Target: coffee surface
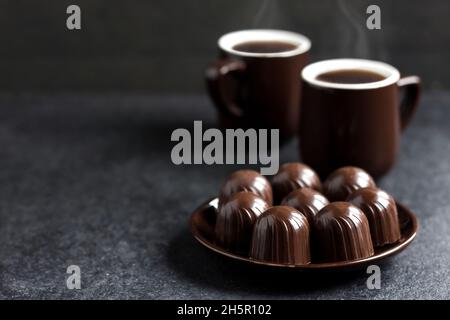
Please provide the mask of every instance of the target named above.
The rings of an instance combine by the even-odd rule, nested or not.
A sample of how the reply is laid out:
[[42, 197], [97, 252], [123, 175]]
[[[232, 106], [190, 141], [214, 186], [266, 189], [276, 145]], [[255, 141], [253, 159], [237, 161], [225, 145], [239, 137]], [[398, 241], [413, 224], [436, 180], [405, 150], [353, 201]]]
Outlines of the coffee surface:
[[246, 41], [248, 42], [243, 42], [233, 46], [233, 49], [238, 51], [252, 53], [276, 53], [294, 50], [299, 46], [288, 42], [278, 41]]
[[319, 75], [316, 79], [322, 81], [334, 83], [349, 84], [368, 83], [380, 81], [386, 78], [385, 77], [377, 73], [365, 70], [351, 69], [346, 70], [342, 70], [327, 72]]

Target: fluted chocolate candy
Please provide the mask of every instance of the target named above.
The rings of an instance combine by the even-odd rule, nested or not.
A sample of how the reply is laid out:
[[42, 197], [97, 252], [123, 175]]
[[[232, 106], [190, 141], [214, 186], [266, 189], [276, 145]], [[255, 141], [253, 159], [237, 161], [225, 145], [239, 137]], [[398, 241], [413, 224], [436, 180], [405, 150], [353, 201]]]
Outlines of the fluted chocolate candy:
[[251, 240], [252, 230], [257, 217], [269, 208], [268, 203], [258, 196], [250, 192], [239, 192], [231, 195], [227, 202], [222, 205], [219, 209], [215, 225], [216, 243], [223, 248], [232, 252], [248, 255]]
[[305, 216], [295, 209], [287, 206], [274, 206], [263, 213], [256, 221], [253, 231], [250, 253], [251, 258], [257, 260], [272, 263], [298, 265], [310, 263], [310, 246], [309, 241], [310, 235], [308, 222]]
[[397, 242], [401, 236], [397, 210], [395, 201], [391, 196], [382, 190], [375, 188], [363, 188], [352, 193], [347, 200], [349, 202], [361, 209], [367, 217], [371, 232], [372, 242], [376, 247]]
[[268, 180], [263, 176], [257, 172], [252, 170], [238, 170], [233, 173], [228, 177], [221, 190], [219, 197], [219, 206], [226, 202], [232, 194], [243, 191], [251, 192], [260, 197], [264, 200], [271, 206], [273, 202], [272, 188]]
[[324, 183], [323, 188], [323, 192], [330, 202], [339, 201], [345, 201], [351, 193], [359, 189], [367, 187], [376, 187], [375, 183], [372, 178], [367, 172], [362, 169], [355, 167], [348, 166], [346, 167], [342, 167], [331, 173]]
[[322, 208], [330, 203], [322, 194], [317, 191], [310, 188], [302, 188], [291, 192], [282, 200], [281, 204], [292, 207], [296, 209], [300, 212], [304, 214], [308, 220], [309, 224], [312, 225], [315, 216]]
[[350, 261], [365, 258], [372, 256], [374, 252], [368, 220], [363, 212], [355, 206], [347, 202], [334, 202], [324, 207], [315, 217], [312, 233], [312, 240], [314, 244], [313, 251], [313, 261], [318, 262], [327, 262]]
[[291, 192], [297, 189], [307, 187], [320, 191], [322, 186], [320, 179], [316, 173], [308, 166], [301, 163], [286, 163], [281, 166], [277, 174], [273, 177], [272, 182], [273, 191], [274, 195], [274, 200], [276, 204], [280, 203], [284, 197], [288, 195]]

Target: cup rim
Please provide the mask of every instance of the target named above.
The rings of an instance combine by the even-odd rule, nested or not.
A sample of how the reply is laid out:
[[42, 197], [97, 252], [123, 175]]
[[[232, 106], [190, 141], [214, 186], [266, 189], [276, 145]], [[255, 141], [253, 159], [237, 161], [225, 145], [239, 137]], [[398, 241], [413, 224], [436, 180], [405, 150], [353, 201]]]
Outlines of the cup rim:
[[[292, 57], [307, 52], [311, 46], [311, 41], [305, 36], [301, 34], [289, 31], [273, 29], [248, 29], [244, 30], [234, 31], [220, 37], [217, 43], [221, 49], [231, 54], [239, 56], [250, 57], [276, 58], [277, 57]], [[257, 41], [259, 40], [275, 40], [288, 42], [297, 46], [295, 49], [281, 52], [259, 53], [245, 52], [232, 49], [236, 44], [248, 41]]]
[[[346, 58], [344, 59], [332, 59], [319, 61], [308, 65], [301, 71], [301, 77], [304, 81], [316, 86], [321, 87], [335, 89], [347, 89], [354, 90], [373, 89], [385, 87], [395, 83], [400, 79], [400, 72], [395, 67], [383, 62], [373, 60], [361, 59]], [[366, 83], [353, 83], [355, 84], [329, 82], [317, 79], [317, 76], [324, 73], [340, 70], [348, 70], [361, 69], [374, 72], [382, 75], [386, 78], [382, 80]]]

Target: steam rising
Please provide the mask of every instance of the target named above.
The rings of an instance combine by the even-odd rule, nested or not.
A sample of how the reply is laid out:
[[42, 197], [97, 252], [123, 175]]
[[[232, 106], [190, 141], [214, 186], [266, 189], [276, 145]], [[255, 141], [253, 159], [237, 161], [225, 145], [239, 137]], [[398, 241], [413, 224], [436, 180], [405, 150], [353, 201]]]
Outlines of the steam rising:
[[[337, 6], [321, 6], [303, 1], [295, 2], [296, 9], [285, 7], [290, 4], [294, 5], [291, 1], [269, 0], [253, 0], [246, 11], [248, 18], [248, 12], [254, 13], [251, 22], [251, 28], [268, 28], [292, 30], [305, 34], [313, 38], [313, 46], [317, 46], [319, 58], [335, 58], [336, 54], [340, 57], [346, 57], [372, 59], [387, 61], [389, 56], [385, 46], [385, 33], [381, 30], [368, 30], [366, 26], [366, 20], [368, 16], [366, 12], [367, 6], [371, 4], [370, 0], [353, 1], [341, 0], [334, 2]], [[333, 39], [335, 48], [325, 45], [329, 50], [321, 52], [320, 48], [324, 45], [324, 35], [336, 31], [337, 39]], [[311, 19], [311, 14], [317, 15], [316, 19]], [[330, 25], [333, 21], [326, 21], [329, 19], [334, 20], [334, 27]], [[383, 17], [383, 24], [389, 20]], [[309, 35], [308, 31], [313, 31]], [[318, 39], [317, 44], [314, 39]]]
[[350, 54], [358, 58], [370, 58], [370, 50], [366, 32], [367, 32], [365, 21], [364, 10], [360, 13], [355, 12], [353, 8], [348, 5], [348, 1], [338, 0], [338, 7], [348, 22], [348, 28], [344, 29], [343, 35], [340, 40], [341, 46], [342, 54], [346, 55]]
[[274, 0], [263, 0], [255, 14], [252, 24], [252, 28], [273, 28], [277, 27], [280, 21], [282, 21], [282, 17], [279, 6], [278, 1]]

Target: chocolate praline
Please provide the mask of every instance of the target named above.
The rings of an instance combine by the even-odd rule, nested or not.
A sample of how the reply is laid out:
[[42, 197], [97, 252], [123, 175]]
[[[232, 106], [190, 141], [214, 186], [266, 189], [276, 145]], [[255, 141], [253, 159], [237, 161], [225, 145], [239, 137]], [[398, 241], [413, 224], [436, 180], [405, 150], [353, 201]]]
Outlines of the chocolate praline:
[[375, 188], [362, 188], [354, 192], [348, 197], [347, 201], [361, 209], [367, 217], [370, 227], [373, 245], [377, 247], [397, 242], [401, 237], [398, 215], [395, 201], [392, 196], [391, 196], [381, 189]]
[[308, 166], [304, 164], [300, 163], [286, 163], [281, 166], [278, 172], [272, 179], [272, 185], [274, 196], [274, 200], [276, 204], [280, 203], [282, 199], [286, 196], [291, 192], [297, 189], [306, 187], [314, 189], [320, 191], [322, 187], [320, 179], [318, 175]]
[[273, 201], [272, 187], [267, 179], [263, 176], [257, 172], [253, 170], [238, 170], [231, 174], [227, 179], [221, 189], [219, 196], [219, 206], [226, 202], [231, 195], [238, 192], [244, 191], [251, 192], [260, 197], [264, 200], [270, 205], [272, 205]]
[[290, 193], [282, 200], [281, 205], [284, 205], [292, 207], [296, 209], [300, 212], [305, 215], [308, 220], [309, 224], [311, 225], [316, 214], [325, 206], [330, 203], [322, 194], [317, 191], [310, 188], [302, 188], [293, 191]]
[[322, 263], [327, 262], [350, 261], [369, 257], [374, 254], [374, 250], [371, 238], [369, 223], [364, 213], [357, 207], [347, 202], [334, 202], [326, 206], [315, 216], [312, 233], [313, 251], [313, 261]]
[[255, 260], [267, 262], [294, 265], [301, 265], [310, 263], [310, 244], [309, 240], [310, 236], [309, 224], [305, 216], [295, 209], [287, 206], [274, 206], [263, 213], [257, 220], [254, 226], [250, 252], [250, 257]]
[[347, 197], [353, 192], [359, 189], [367, 187], [376, 187], [375, 183], [371, 176], [365, 171], [362, 169], [357, 167], [347, 166], [338, 169], [332, 173], [330, 175], [325, 181], [323, 185], [323, 192], [330, 202], [339, 201], [346, 201]]
[[216, 243], [223, 248], [232, 252], [248, 255], [251, 239], [253, 226], [258, 216], [259, 216], [270, 207], [266, 202], [258, 196], [250, 192], [239, 192], [230, 196], [227, 202], [222, 205], [219, 209], [217, 216], [215, 228]]

